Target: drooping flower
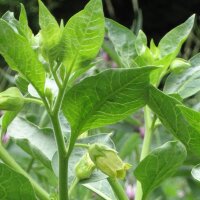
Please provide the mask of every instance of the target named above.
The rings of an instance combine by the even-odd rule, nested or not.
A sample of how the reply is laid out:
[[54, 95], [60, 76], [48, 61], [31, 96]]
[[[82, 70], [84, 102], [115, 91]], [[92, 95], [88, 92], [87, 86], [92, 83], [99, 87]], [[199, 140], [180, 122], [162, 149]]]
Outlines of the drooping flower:
[[126, 171], [131, 167], [131, 165], [127, 163], [124, 163], [118, 155], [116, 151], [104, 145], [95, 143], [97, 144], [95, 144], [91, 145], [89, 149], [89, 154], [91, 159], [94, 163], [97, 168], [110, 177], [115, 178], [124, 179], [126, 175]]

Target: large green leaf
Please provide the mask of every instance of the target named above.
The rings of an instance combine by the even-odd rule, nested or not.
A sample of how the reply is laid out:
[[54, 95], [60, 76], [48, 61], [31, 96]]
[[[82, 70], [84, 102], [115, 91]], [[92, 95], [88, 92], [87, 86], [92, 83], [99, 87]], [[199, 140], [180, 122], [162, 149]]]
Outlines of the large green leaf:
[[75, 138], [80, 134], [87, 130], [95, 128], [114, 123], [123, 119], [135, 111], [141, 108], [146, 104], [146, 100], [148, 97], [149, 75], [154, 68], [155, 67], [143, 67], [145, 68], [127, 69], [115, 69], [107, 70], [95, 76], [92, 76], [85, 79], [71, 88], [66, 94], [63, 101], [62, 109], [65, 116], [68, 120], [71, 126], [72, 132], [72, 137]]
[[70, 71], [72, 67], [74, 70], [82, 67], [86, 67], [92, 59], [95, 58], [102, 44], [104, 36], [104, 18], [102, 6], [102, 0], [91, 0], [82, 11], [72, 17], [67, 23], [63, 31], [61, 42], [63, 45], [62, 49], [63, 57], [63, 63]]
[[191, 67], [187, 69], [182, 72], [177, 74], [175, 73], [171, 73], [168, 77], [165, 84], [164, 89], [165, 92], [171, 94], [175, 93], [179, 94], [182, 98], [187, 98], [195, 94], [199, 91], [200, 91], [200, 54], [197, 54], [189, 60]]
[[14, 171], [4, 164], [2, 163], [0, 163], [0, 199], [3, 200], [20, 200], [25, 199], [32, 200], [36, 200], [36, 196], [35, 195], [32, 187], [31, 184], [27, 178], [20, 174]]
[[191, 31], [193, 27], [195, 16], [196, 15], [192, 15], [191, 17], [182, 24], [178, 26], [169, 32], [163, 37], [159, 43], [158, 47], [160, 51], [160, 56], [163, 57], [164, 57], [170, 54], [174, 54], [174, 57], [178, 54], [182, 45], [187, 38]]
[[45, 58], [47, 55], [48, 59], [52, 60], [56, 58], [58, 52], [58, 47], [60, 40], [62, 31], [58, 24], [56, 20], [42, 2], [43, 1], [39, 0], [39, 22], [41, 30], [41, 36], [42, 42], [41, 40], [42, 50], [43, 51]]
[[[183, 106], [183, 104], [174, 98], [165, 94], [153, 87], [150, 87], [148, 104], [151, 109], [156, 113], [163, 124], [172, 134], [182, 142], [184, 143], [188, 150], [199, 156], [200, 156], [200, 130], [199, 130], [190, 124], [192, 123], [187, 119], [187, 115], [180, 110], [180, 106]], [[189, 113], [193, 116], [196, 112], [190, 109], [189, 109], [191, 113]]]
[[166, 179], [170, 176], [174, 174], [181, 165], [186, 158], [187, 154], [186, 150], [183, 144], [177, 141], [171, 141], [173, 142], [168, 142], [158, 148], [153, 150], [147, 157], [142, 160], [135, 170], [134, 173], [136, 177], [141, 183], [142, 185], [143, 195], [142, 199], [144, 200], [151, 191], [157, 187]]
[[130, 67], [135, 65], [134, 63], [134, 59], [137, 55], [137, 53], [135, 47], [135, 43], [136, 37], [132, 31], [125, 27], [110, 19], [106, 19], [106, 28], [108, 33], [108, 37], [112, 43], [121, 61], [121, 65], [122, 65], [125, 67]]
[[51, 161], [53, 156], [56, 151], [56, 146], [52, 130], [50, 129], [40, 129], [36, 126], [21, 118], [17, 117], [10, 125], [8, 128], [8, 133], [16, 142], [21, 148], [36, 159], [41, 161], [44, 165], [50, 168], [51, 168]]
[[45, 76], [45, 72], [42, 65], [38, 60], [37, 54], [33, 51], [27, 39], [20, 35], [15, 32], [7, 22], [1, 19], [0, 22], [0, 53], [5, 59], [8, 64], [12, 69], [17, 71], [25, 77], [38, 91], [41, 95], [44, 93]]

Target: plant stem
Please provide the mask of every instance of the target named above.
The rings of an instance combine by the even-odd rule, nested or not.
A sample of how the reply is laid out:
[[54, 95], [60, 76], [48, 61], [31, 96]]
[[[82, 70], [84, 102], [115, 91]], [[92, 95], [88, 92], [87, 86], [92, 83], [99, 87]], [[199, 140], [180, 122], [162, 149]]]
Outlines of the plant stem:
[[0, 146], [0, 158], [1, 160], [15, 171], [23, 175], [28, 178], [32, 185], [34, 189], [37, 196], [42, 200], [49, 200], [49, 194], [38, 185], [38, 183], [29, 176], [24, 169], [21, 168], [18, 164], [11, 156], [1, 144]]
[[124, 190], [120, 184], [117, 180], [118, 179], [109, 177], [108, 180], [109, 183], [118, 199], [119, 200], [128, 200], [128, 198]]
[[80, 179], [76, 178], [73, 180], [73, 182], [69, 189], [69, 197], [70, 197], [73, 191], [77, 184], [78, 184], [79, 180]]
[[53, 127], [56, 139], [58, 151], [59, 161], [59, 200], [68, 200], [68, 184], [67, 180], [68, 174], [68, 160], [67, 153], [65, 145], [64, 137], [63, 137], [61, 128], [58, 116], [58, 112], [57, 114], [54, 114], [50, 115], [51, 120]]
[[[153, 130], [153, 125], [154, 127], [155, 120], [152, 120], [151, 114], [151, 110], [147, 107], [149, 106], [145, 106], [144, 111], [145, 127], [145, 133], [143, 145], [141, 154], [140, 158], [140, 162], [141, 161], [149, 154], [151, 142]], [[138, 180], [137, 182], [136, 191], [136, 196], [135, 200], [141, 200], [142, 198], [142, 189], [141, 184]]]

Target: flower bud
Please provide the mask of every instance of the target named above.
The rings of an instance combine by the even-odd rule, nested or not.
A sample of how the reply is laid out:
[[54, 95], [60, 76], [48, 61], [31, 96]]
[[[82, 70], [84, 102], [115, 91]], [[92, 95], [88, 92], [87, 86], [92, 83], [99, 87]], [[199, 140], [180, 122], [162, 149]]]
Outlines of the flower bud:
[[95, 168], [95, 166], [91, 159], [90, 158], [89, 154], [87, 153], [86, 153], [77, 164], [75, 168], [76, 177], [80, 180], [91, 178], [90, 177]]
[[22, 94], [21, 93], [18, 89], [19, 88], [13, 87], [12, 87], [8, 89], [3, 92], [0, 93], [0, 110], [15, 111], [19, 110], [23, 107], [24, 103], [24, 99]]
[[91, 159], [94, 163], [98, 169], [99, 169], [104, 173], [110, 177], [124, 179], [126, 175], [126, 171], [131, 167], [131, 165], [127, 163], [124, 163], [117, 154], [118, 153], [114, 150], [104, 145], [100, 144], [94, 144], [90, 146], [89, 150], [89, 154]]
[[172, 72], [173, 71], [175, 73], [180, 73], [184, 70], [190, 67], [192, 65], [187, 61], [185, 60], [180, 58], [176, 58], [171, 64], [170, 68]]

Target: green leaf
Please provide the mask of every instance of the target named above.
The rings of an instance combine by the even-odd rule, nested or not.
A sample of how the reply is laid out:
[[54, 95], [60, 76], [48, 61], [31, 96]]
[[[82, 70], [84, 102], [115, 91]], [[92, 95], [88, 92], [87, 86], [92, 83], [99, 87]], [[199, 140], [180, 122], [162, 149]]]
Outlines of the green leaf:
[[[199, 150], [200, 142], [200, 131], [195, 128], [190, 124], [192, 123], [187, 120], [187, 115], [180, 110], [180, 106], [184, 106], [184, 105], [173, 97], [169, 96], [165, 94], [153, 87], [150, 87], [149, 92], [149, 99], [148, 104], [152, 111], [157, 114], [160, 120], [165, 127], [177, 138], [186, 146], [188, 151], [190, 151], [194, 154], [200, 156], [200, 148]], [[190, 110], [192, 115], [193, 115], [195, 111], [191, 110]]]
[[29, 28], [28, 21], [25, 8], [24, 7], [22, 3], [21, 6], [21, 10], [19, 18], [20, 27], [22, 31], [28, 40], [31, 40], [32, 34], [33, 36], [31, 29]]
[[57, 58], [59, 51], [58, 49], [62, 31], [53, 15], [52, 15], [42, 2], [43, 1], [39, 0], [39, 22], [41, 30], [41, 44], [44, 57], [52, 61], [56, 58]]
[[105, 179], [106, 180], [102, 180], [97, 182], [87, 183], [83, 184], [83, 186], [94, 192], [104, 199], [107, 200], [116, 200], [115, 194], [114, 194], [112, 189], [107, 180]]
[[5, 112], [3, 116], [1, 118], [1, 132], [0, 136], [1, 135], [5, 133], [7, 129], [10, 124], [14, 119], [20, 111], [21, 109], [18, 111], [9, 111]]
[[83, 10], [78, 13], [71, 18], [67, 23], [63, 31], [61, 42], [63, 46], [62, 48], [63, 54], [63, 62], [65, 66], [69, 71], [71, 70], [75, 71], [77, 69], [82, 68], [87, 66], [91, 60], [95, 58], [99, 51], [103, 41], [104, 35], [104, 18], [102, 6], [102, 0], [90, 0], [90, 1]]
[[95, 76], [92, 76], [85, 79], [71, 88], [66, 94], [64, 98], [62, 107], [63, 113], [69, 122], [71, 126], [72, 132], [72, 137], [75, 138], [80, 134], [87, 130], [115, 123], [125, 118], [132, 113], [137, 110], [143, 107], [146, 103], [148, 92], [149, 79], [149, 75], [154, 68], [155, 67], [143, 67], [145, 68], [127, 69], [115, 69], [107, 70]]
[[44, 92], [45, 76], [45, 72], [42, 65], [38, 60], [37, 54], [33, 51], [27, 39], [16, 33], [8, 24], [8, 23], [1, 19], [0, 22], [0, 53], [5, 59], [8, 64], [13, 70], [17, 71], [21, 74], [37, 89], [41, 96]]
[[1, 200], [19, 200], [23, 199], [36, 200], [36, 196], [35, 195], [31, 184], [27, 178], [20, 174], [14, 171], [4, 164], [2, 163], [0, 163], [0, 194]]
[[21, 118], [17, 117], [10, 125], [8, 128], [8, 133], [16, 142], [21, 148], [29, 154], [36, 159], [41, 161], [46, 167], [51, 168], [51, 162], [52, 158], [56, 151], [56, 146], [53, 134], [53, 131], [50, 129], [40, 129], [36, 126]]
[[143, 195], [142, 199], [144, 200], [150, 192], [160, 185], [164, 180], [173, 175], [182, 164], [185, 159], [186, 159], [187, 153], [185, 148], [183, 144], [177, 141], [172, 141], [166, 143], [160, 147], [156, 149], [155, 149], [146, 157], [142, 160], [135, 170], [134, 173], [136, 177], [141, 183], [142, 185]]
[[106, 19], [106, 28], [108, 33], [108, 37], [112, 43], [121, 61], [121, 64], [125, 67], [131, 67], [135, 66], [134, 59], [137, 55], [137, 53], [135, 47], [135, 43], [136, 37], [132, 31], [125, 27], [110, 19]]
[[163, 57], [168, 56], [166, 55], [173, 54], [175, 58], [176, 56], [179, 52], [182, 45], [185, 41], [190, 33], [193, 27], [195, 16], [196, 15], [192, 15], [191, 17], [182, 24], [178, 26], [169, 32], [163, 37], [159, 43], [158, 47], [160, 51], [160, 56]]
[[194, 179], [200, 182], [200, 164], [196, 165], [192, 170], [191, 173]]
[[141, 29], [138, 34], [135, 42], [135, 46], [137, 53], [139, 56], [145, 53], [147, 46], [147, 38], [143, 31]]
[[199, 91], [200, 91], [200, 54], [197, 54], [189, 60], [189, 62], [191, 65], [191, 67], [178, 74], [171, 73], [168, 77], [165, 84], [164, 89], [165, 92], [169, 94], [177, 93], [178, 94], [183, 98], [187, 98], [195, 94]]

